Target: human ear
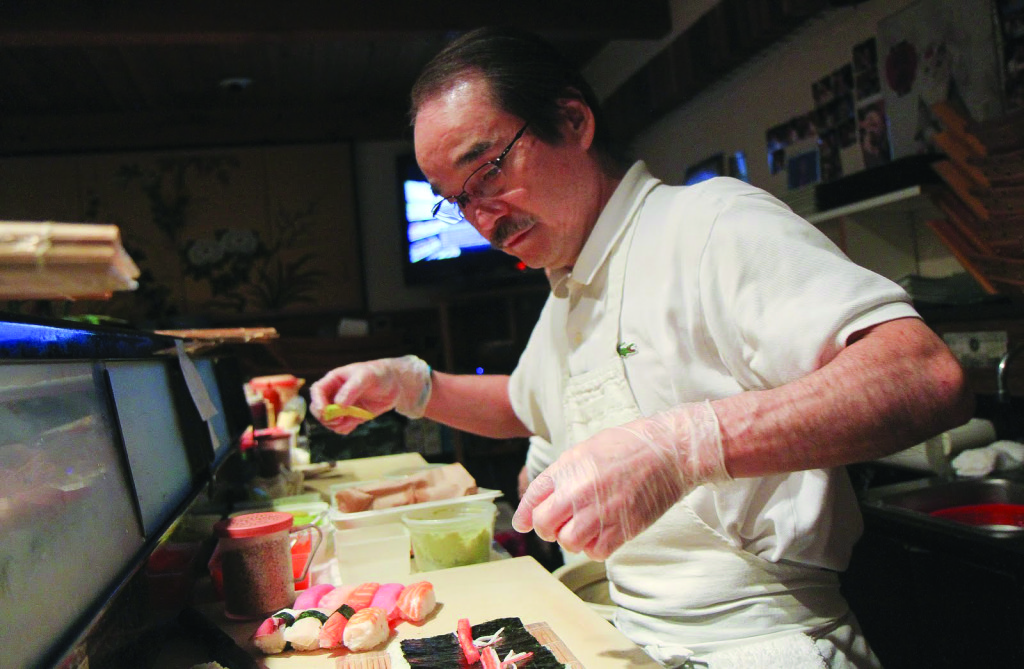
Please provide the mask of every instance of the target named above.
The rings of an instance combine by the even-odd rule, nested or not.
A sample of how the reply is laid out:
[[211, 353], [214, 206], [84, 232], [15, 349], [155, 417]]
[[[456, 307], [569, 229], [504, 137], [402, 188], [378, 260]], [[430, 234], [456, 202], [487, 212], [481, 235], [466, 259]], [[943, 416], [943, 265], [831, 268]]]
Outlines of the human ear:
[[578, 144], [585, 150], [589, 149], [593, 141], [595, 130], [595, 123], [593, 113], [589, 106], [580, 98], [562, 98], [558, 103], [563, 119], [563, 136], [566, 141]]

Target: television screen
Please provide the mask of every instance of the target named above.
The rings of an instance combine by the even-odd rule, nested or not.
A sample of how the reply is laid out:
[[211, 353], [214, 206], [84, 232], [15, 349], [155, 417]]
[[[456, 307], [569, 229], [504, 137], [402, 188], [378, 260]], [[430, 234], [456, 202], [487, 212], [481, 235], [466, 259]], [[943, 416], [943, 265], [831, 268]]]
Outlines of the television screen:
[[524, 278], [543, 277], [542, 271], [528, 269], [521, 261], [492, 247], [460, 214], [457, 205], [444, 201], [435, 216], [431, 211], [440, 198], [419, 169], [412, 155], [402, 155], [397, 160], [397, 170], [405, 236], [404, 259], [403, 265], [406, 284], [415, 285], [472, 279], [475, 284], [485, 284], [492, 280], [519, 280]]

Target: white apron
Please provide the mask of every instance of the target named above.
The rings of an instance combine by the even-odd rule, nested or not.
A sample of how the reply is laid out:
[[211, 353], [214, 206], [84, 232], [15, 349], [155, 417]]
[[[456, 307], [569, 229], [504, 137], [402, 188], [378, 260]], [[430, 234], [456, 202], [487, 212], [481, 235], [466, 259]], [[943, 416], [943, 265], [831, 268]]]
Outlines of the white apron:
[[[844, 668], [858, 666], [851, 662], [873, 657], [856, 628], [856, 623], [840, 595], [836, 574], [824, 570], [772, 563], [736, 547], [698, 517], [683, 498], [647, 530], [615, 552], [606, 562], [612, 598], [619, 607], [614, 624], [658, 661], [673, 668], [691, 661], [705, 662], [712, 669], [768, 667], [794, 669]], [[603, 325], [593, 331], [608, 358], [589, 371], [573, 376], [563, 369], [566, 445], [576, 444], [605, 428], [620, 425], [642, 416], [627, 379], [623, 361], [618, 352], [625, 269], [630, 243], [651, 185], [628, 216], [626, 227], [610, 256]], [[560, 300], [563, 311], [571, 300]], [[877, 666], [877, 660], [859, 666]]]

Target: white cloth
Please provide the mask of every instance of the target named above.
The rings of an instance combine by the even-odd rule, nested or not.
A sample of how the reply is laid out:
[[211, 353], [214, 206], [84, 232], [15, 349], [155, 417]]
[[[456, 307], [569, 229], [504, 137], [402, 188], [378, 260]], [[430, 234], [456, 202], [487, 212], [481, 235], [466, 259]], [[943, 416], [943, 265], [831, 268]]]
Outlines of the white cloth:
[[952, 460], [951, 464], [957, 475], [967, 477], [975, 477], [986, 476], [994, 471], [999, 472], [1015, 469], [1024, 465], [1024, 444], [1015, 441], [1001, 440], [979, 448], [974, 448], [962, 451]]
[[[747, 389], [772, 387], [808, 373], [836, 355], [851, 333], [885, 320], [915, 315], [901, 288], [848, 262], [829, 241], [767, 194], [730, 179], [688, 188], [661, 187], [639, 163], [631, 169], [601, 216], [571, 276], [553, 276], [553, 292], [509, 385], [514, 408], [524, 422], [551, 444], [550, 453], [531, 452], [528, 461], [531, 477], [595, 426], [582, 430], [570, 397], [582, 396], [575, 379], [633, 401], [643, 415], [683, 402], [725, 397]], [[669, 640], [709, 652], [752, 637], [822, 631], [847, 614], [834, 573], [818, 567], [843, 568], [860, 529], [859, 515], [845, 473], [821, 470], [700, 488], [608, 561], [613, 597], [623, 610], [616, 623], [637, 643], [658, 648]], [[618, 288], [610, 279], [609, 260], [627, 219], [649, 191], [633, 242], [628, 248], [621, 320], [607, 295]], [[593, 405], [591, 415], [609, 425], [629, 419], [620, 407]], [[766, 244], [788, 253], [771, 268], [762, 261]], [[608, 330], [618, 334], [619, 358], [609, 361]], [[619, 384], [614, 362], [627, 376]]]

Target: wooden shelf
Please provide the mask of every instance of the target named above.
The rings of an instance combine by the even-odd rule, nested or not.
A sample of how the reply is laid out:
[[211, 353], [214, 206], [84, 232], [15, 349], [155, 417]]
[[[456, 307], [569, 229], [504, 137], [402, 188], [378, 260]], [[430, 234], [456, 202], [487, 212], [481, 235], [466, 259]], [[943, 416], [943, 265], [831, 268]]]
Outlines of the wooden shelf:
[[942, 213], [932, 202], [927, 187], [918, 185], [906, 188], [806, 216], [806, 220], [815, 225], [834, 219], [848, 216], [890, 214], [912, 215], [919, 220], [926, 220], [943, 217]]

